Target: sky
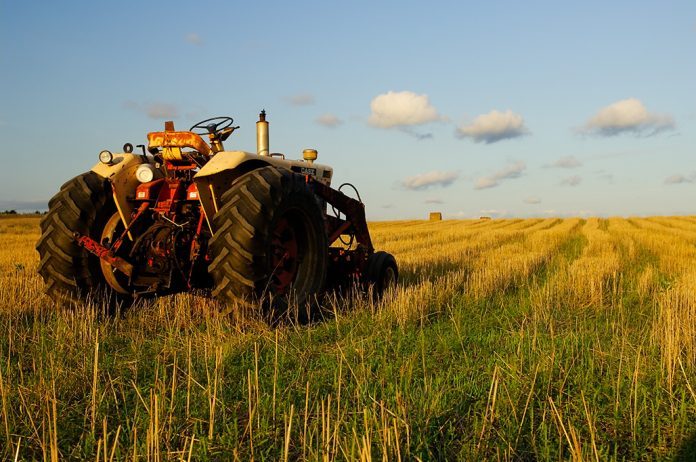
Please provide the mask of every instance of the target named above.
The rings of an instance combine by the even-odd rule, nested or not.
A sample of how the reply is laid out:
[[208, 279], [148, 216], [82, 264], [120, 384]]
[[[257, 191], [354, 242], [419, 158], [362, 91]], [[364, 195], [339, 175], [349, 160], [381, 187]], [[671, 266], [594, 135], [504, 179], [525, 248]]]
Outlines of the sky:
[[268, 111], [271, 150], [299, 159], [304, 148], [318, 149], [320, 162], [334, 167], [334, 187], [348, 181], [358, 187], [370, 219], [418, 219], [440, 210], [445, 218], [648, 215], [696, 214], [696, 1], [559, 1], [419, 2], [403, 1], [295, 2], [133, 2], [25, 2], [0, 0], [0, 209], [45, 210], [48, 199], [70, 178], [91, 168], [103, 148], [119, 153], [124, 143], [144, 144], [147, 132], [161, 130], [166, 119], [182, 130], [205, 118], [230, 115], [241, 128], [225, 143], [228, 150], [255, 151], [255, 122], [261, 109]]

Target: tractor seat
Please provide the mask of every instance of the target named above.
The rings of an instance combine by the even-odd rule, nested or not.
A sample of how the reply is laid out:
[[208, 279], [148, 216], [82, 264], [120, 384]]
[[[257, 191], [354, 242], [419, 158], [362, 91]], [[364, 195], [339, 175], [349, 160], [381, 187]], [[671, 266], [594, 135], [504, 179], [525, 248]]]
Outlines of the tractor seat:
[[162, 156], [165, 161], [179, 161], [184, 160], [182, 152], [182, 148], [192, 148], [208, 158], [212, 153], [212, 151], [208, 144], [198, 135], [192, 132], [166, 130], [162, 132], [154, 132], [148, 133], [148, 148], [162, 148]]

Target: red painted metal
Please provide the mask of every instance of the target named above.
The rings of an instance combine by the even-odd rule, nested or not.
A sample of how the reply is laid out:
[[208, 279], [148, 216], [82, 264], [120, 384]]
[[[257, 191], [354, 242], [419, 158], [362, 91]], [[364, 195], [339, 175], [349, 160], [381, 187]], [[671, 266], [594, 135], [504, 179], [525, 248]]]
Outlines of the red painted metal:
[[174, 163], [172, 162], [166, 162], [165, 165], [167, 170], [174, 171], [189, 171], [198, 168], [198, 164], [182, 164], [184, 165]]
[[184, 194], [185, 190], [184, 183], [180, 179], [172, 178], [166, 178], [166, 185], [161, 188], [154, 209], [158, 212], [163, 214], [174, 213], [177, 202], [185, 198]]
[[[186, 191], [186, 200], [198, 200], [199, 196], [197, 187], [195, 183], [191, 183], [188, 187]], [[201, 207], [201, 212], [203, 212], [202, 208]]]
[[110, 245], [110, 249], [112, 253], [116, 253], [122, 244], [124, 239], [127, 235], [140, 216], [149, 208], [149, 202], [143, 202], [135, 213], [130, 223], [124, 230], [117, 240]]
[[271, 280], [271, 285], [275, 290], [276, 294], [285, 294], [296, 277], [298, 266], [298, 249], [297, 236], [295, 230], [286, 217], [282, 217], [278, 222], [272, 234], [271, 251], [271, 261], [273, 268], [273, 274]]
[[74, 235], [76, 242], [81, 246], [94, 255], [107, 262], [128, 276], [132, 276], [133, 270], [133, 265], [121, 258], [113, 254], [110, 249], [108, 249], [89, 237], [76, 232]]
[[349, 221], [343, 221], [343, 223], [341, 223], [337, 226], [334, 229], [328, 240], [330, 244], [334, 242], [352, 226], [352, 223]]
[[340, 235], [346, 231], [351, 231], [355, 236], [358, 244], [364, 246], [368, 254], [374, 253], [374, 249], [367, 225], [364, 206], [363, 203], [327, 186], [306, 174], [306, 181], [313, 189], [316, 194], [325, 200], [346, 216], [346, 220], [335, 218], [327, 221], [329, 236], [335, 236], [331, 242], [335, 241]]
[[136, 189], [135, 199], [139, 201], [141, 200], [145, 200], [147, 201], [156, 199], [161, 187], [162, 187], [166, 180], [163, 178], [149, 182], [140, 184]]

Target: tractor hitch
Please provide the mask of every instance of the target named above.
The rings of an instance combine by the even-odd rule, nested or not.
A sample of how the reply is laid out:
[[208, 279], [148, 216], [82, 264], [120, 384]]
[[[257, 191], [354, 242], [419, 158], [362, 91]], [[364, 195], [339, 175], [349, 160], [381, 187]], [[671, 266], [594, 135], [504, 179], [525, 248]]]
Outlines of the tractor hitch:
[[334, 217], [327, 217], [328, 221], [328, 225], [329, 243], [333, 242], [342, 234], [347, 231], [353, 231], [357, 239], [357, 242], [366, 248], [368, 254], [373, 253], [374, 248], [368, 228], [365, 213], [365, 209], [363, 203], [346, 195], [340, 191], [334, 189], [318, 181], [309, 175], [305, 175], [305, 180], [313, 189], [316, 194], [346, 216], [345, 220]]
[[75, 232], [73, 236], [77, 244], [99, 258], [105, 261], [129, 277], [131, 277], [133, 273], [133, 265], [121, 258], [113, 254], [110, 250], [88, 236]]

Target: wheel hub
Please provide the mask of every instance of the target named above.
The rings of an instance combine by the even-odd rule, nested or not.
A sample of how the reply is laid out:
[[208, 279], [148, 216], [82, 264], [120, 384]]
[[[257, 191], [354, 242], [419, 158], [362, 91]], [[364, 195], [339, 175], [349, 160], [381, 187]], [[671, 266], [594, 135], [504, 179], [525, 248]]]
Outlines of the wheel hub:
[[277, 223], [272, 234], [271, 247], [271, 258], [272, 272], [270, 284], [275, 294], [286, 294], [297, 275], [298, 265], [298, 248], [297, 235], [294, 228], [286, 217], [282, 217]]

